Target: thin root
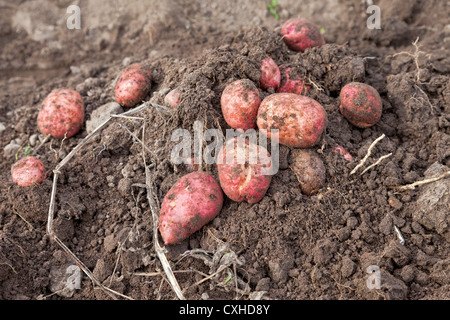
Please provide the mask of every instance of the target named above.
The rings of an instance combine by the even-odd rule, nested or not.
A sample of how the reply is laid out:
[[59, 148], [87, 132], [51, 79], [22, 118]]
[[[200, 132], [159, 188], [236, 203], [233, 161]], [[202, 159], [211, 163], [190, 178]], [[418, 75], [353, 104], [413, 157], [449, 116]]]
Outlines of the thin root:
[[157, 213], [159, 207], [152, 183], [151, 182], [149, 169], [146, 164], [145, 150], [146, 150], [144, 141], [145, 131], [145, 124], [144, 122], [142, 135], [143, 137], [141, 142], [142, 146], [142, 154], [144, 163], [146, 179], [147, 198], [149, 203], [150, 208], [153, 220], [153, 240], [156, 253], [162, 265], [171, 286], [177, 296], [181, 300], [185, 300], [183, 293], [176, 279], [165, 254], [163, 249], [160, 245], [158, 239], [158, 220], [159, 218]]
[[[86, 266], [81, 261], [55, 234], [53, 228], [53, 219], [55, 208], [55, 203], [58, 177], [61, 173], [62, 167], [70, 161], [85, 144], [105, 126], [113, 117], [109, 117], [92, 132], [85, 137], [78, 145], [70, 151], [65, 158], [60, 161], [53, 171], [54, 173], [53, 181], [48, 214], [47, 225], [47, 232], [51, 240], [56, 242], [66, 253], [83, 271], [93, 282], [96, 285], [112, 298], [116, 299], [117, 296], [127, 299], [131, 299], [131, 298], [104, 286], [100, 282]], [[149, 107], [151, 104], [146, 102], [139, 106], [126, 112], [122, 113], [123, 116], [127, 116], [141, 111]]]
[[374, 163], [366, 168], [366, 169], [363, 170], [360, 175], [362, 175], [366, 172], [372, 168], [376, 166], [383, 160], [391, 156], [392, 154], [393, 153], [389, 153], [389, 154], [382, 156]]
[[351, 171], [350, 175], [351, 175], [355, 174], [358, 169], [362, 167], [367, 160], [371, 154], [372, 150], [378, 142], [384, 138], [385, 136], [385, 134], [383, 134], [378, 138], [370, 145], [366, 155], [365, 156], [355, 168]]
[[443, 174], [437, 177], [423, 180], [414, 182], [414, 183], [408, 185], [402, 186], [391, 186], [388, 188], [398, 191], [414, 190], [415, 188], [416, 187], [421, 185], [430, 183], [435, 182], [444, 178], [448, 176], [450, 176], [450, 171], [448, 171]]

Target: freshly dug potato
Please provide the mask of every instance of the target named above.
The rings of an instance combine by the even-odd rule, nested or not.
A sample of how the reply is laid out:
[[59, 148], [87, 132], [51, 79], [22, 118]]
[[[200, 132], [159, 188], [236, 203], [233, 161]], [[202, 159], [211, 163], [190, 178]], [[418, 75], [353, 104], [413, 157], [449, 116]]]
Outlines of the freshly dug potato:
[[64, 88], [52, 91], [44, 100], [37, 119], [38, 128], [43, 134], [52, 136], [59, 139], [72, 137], [74, 135], [79, 131], [83, 124], [84, 118], [84, 103], [80, 94], [76, 91]]
[[340, 112], [349, 122], [358, 127], [365, 128], [372, 126], [380, 120], [382, 113], [382, 102], [379, 94], [376, 89], [369, 85], [357, 82], [353, 82], [346, 85], [341, 89], [340, 96]]
[[278, 66], [272, 58], [267, 56], [262, 60], [260, 70], [261, 70], [261, 74], [260, 87], [263, 89], [267, 89], [271, 88], [276, 89], [280, 85], [281, 77], [280, 70]]
[[223, 202], [223, 194], [219, 184], [211, 175], [205, 172], [200, 171], [190, 173], [184, 176], [174, 184], [166, 195], [161, 206], [159, 221], [159, 230], [165, 245], [177, 243], [187, 238], [215, 217], [220, 212]]
[[322, 160], [319, 156], [314, 150], [308, 149], [294, 149], [291, 154], [291, 169], [295, 174], [299, 182], [302, 193], [308, 195], [312, 195], [318, 192], [325, 184], [326, 174], [326, 170]]
[[283, 23], [281, 31], [284, 41], [289, 49], [300, 52], [304, 52], [308, 48], [320, 46], [324, 45], [325, 41], [318, 27], [312, 22], [306, 19], [302, 18], [294, 18], [286, 21]]
[[304, 94], [310, 90], [310, 87], [306, 85], [304, 80], [298, 75], [292, 74], [291, 69], [292, 68], [282, 65], [278, 68], [280, 68], [281, 75], [281, 79], [280, 84], [276, 92], [283, 93], [281, 92], [299, 94]]
[[152, 73], [148, 66], [143, 65], [139, 63], [135, 63], [130, 65], [123, 71], [118, 80], [115, 87], [115, 93], [116, 101], [120, 104], [125, 107], [134, 107], [146, 97], [151, 88]]
[[237, 202], [246, 201], [249, 203], [257, 203], [263, 198], [270, 184], [272, 176], [268, 174], [271, 163], [271, 157], [267, 149], [250, 142], [248, 139], [242, 140], [235, 138], [229, 140], [219, 152], [218, 157], [221, 161], [218, 165], [219, 180], [224, 193], [232, 200]]
[[279, 143], [292, 148], [307, 148], [312, 146], [318, 142], [327, 124], [327, 116], [325, 110], [318, 102], [311, 98], [293, 93], [275, 93], [266, 97], [261, 103], [258, 111], [257, 120], [257, 125], [260, 131], [265, 134], [268, 138], [272, 137], [271, 129], [279, 129], [278, 133], [273, 133], [278, 135]]
[[25, 187], [34, 185], [42, 183], [42, 181], [46, 179], [46, 173], [45, 168], [41, 160], [37, 158], [30, 156], [20, 160], [13, 165], [11, 169], [11, 174], [13, 182], [20, 186]]
[[181, 101], [181, 95], [178, 89], [174, 89], [170, 91], [169, 91], [166, 96], [165, 95], [164, 101], [167, 105], [175, 109]]
[[221, 96], [221, 106], [224, 118], [230, 127], [237, 129], [241, 129], [245, 130], [255, 128], [256, 124], [255, 122], [258, 110], [261, 100], [259, 91], [252, 81], [248, 79], [240, 79], [242, 80], [237, 80], [227, 85], [224, 90]]

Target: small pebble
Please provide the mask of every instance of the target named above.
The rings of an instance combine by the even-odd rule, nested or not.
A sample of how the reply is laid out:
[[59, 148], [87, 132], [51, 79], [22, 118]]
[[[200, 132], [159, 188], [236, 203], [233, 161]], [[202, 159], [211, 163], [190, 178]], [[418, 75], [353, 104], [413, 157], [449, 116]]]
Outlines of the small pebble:
[[34, 147], [36, 144], [38, 138], [38, 134], [34, 134], [30, 136], [29, 140], [30, 146]]

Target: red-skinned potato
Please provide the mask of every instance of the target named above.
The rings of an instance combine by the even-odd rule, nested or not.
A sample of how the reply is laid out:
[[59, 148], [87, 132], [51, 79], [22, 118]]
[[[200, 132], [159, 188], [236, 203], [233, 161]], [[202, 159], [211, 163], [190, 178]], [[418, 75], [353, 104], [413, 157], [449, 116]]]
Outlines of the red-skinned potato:
[[190, 173], [184, 176], [175, 183], [166, 195], [161, 206], [159, 221], [159, 230], [165, 245], [177, 243], [187, 238], [217, 216], [222, 207], [223, 201], [223, 193], [219, 184], [209, 173], [200, 171]]
[[312, 22], [306, 19], [302, 18], [294, 18], [286, 21], [282, 26], [281, 32], [283, 37], [284, 41], [289, 48], [294, 51], [303, 52], [308, 48], [320, 46], [324, 45], [325, 41], [318, 27]]
[[167, 105], [175, 109], [181, 101], [181, 95], [178, 89], [174, 89], [170, 91], [169, 91], [166, 96], [165, 95], [164, 101]]
[[84, 119], [84, 103], [80, 94], [76, 91], [64, 88], [52, 91], [44, 100], [38, 115], [37, 122], [39, 130], [44, 134], [53, 136], [55, 138], [69, 138], [76, 134], [82, 127]]
[[242, 80], [237, 80], [227, 85], [221, 95], [221, 107], [224, 118], [228, 125], [234, 129], [240, 129], [244, 130], [256, 128], [256, 124], [255, 122], [258, 110], [261, 100], [259, 91], [252, 81], [248, 79], [240, 79]]
[[260, 70], [261, 70], [261, 74], [260, 87], [263, 89], [270, 89], [268, 88], [276, 89], [280, 84], [281, 79], [281, 75], [280, 70], [278, 66], [272, 58], [267, 56], [262, 60]]
[[327, 123], [327, 116], [323, 107], [314, 99], [304, 96], [291, 93], [275, 93], [266, 97], [261, 103], [258, 111], [257, 120], [257, 125], [260, 131], [265, 134], [268, 138], [272, 137], [271, 129], [279, 129], [278, 133], [274, 133], [279, 138], [279, 143], [292, 148], [309, 148], [317, 143], [326, 127]]
[[116, 101], [120, 104], [125, 107], [134, 107], [144, 99], [147, 95], [151, 88], [152, 75], [151, 71], [149, 67], [139, 63], [134, 63], [125, 68], [117, 81], [115, 88], [115, 95]]
[[46, 179], [46, 173], [45, 168], [42, 162], [37, 158], [31, 156], [20, 160], [13, 165], [11, 169], [11, 174], [13, 182], [20, 186], [25, 187], [40, 184]]
[[339, 153], [344, 159], [350, 162], [353, 160], [352, 156], [346, 149], [341, 146], [337, 146], [333, 148], [333, 152], [335, 153]]
[[281, 79], [280, 84], [276, 92], [283, 93], [281, 92], [299, 94], [303, 94], [307, 93], [310, 89], [310, 87], [306, 85], [304, 80], [298, 75], [291, 72], [291, 68], [283, 65], [279, 66], [281, 74]]
[[382, 113], [382, 103], [381, 98], [376, 89], [369, 85], [357, 82], [353, 82], [346, 85], [341, 89], [340, 96], [340, 112], [349, 122], [358, 127], [365, 128], [372, 126], [380, 120]]
[[302, 193], [308, 195], [312, 195], [318, 192], [325, 184], [326, 174], [326, 170], [323, 162], [315, 151], [310, 149], [294, 149], [291, 154], [291, 169], [295, 174], [299, 182]]
[[268, 174], [271, 166], [271, 158], [267, 149], [263, 147], [251, 142], [247, 139], [241, 139], [235, 138], [227, 141], [222, 150], [220, 150], [218, 157], [221, 161], [217, 164], [220, 184], [225, 194], [232, 200], [238, 202], [246, 201], [249, 203], [257, 203], [263, 198], [270, 185], [272, 176]]

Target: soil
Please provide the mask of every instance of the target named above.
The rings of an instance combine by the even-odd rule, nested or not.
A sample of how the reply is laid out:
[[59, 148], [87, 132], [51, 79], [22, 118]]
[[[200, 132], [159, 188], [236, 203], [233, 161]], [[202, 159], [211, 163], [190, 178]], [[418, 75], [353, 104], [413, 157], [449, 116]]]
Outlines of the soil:
[[[203, 121], [203, 129], [228, 129], [220, 110], [220, 95], [227, 84], [240, 78], [259, 83], [259, 63], [266, 53], [278, 63], [292, 67], [312, 88], [305, 94], [322, 104], [328, 115], [328, 125], [322, 140], [314, 149], [326, 166], [326, 184], [315, 196], [304, 195], [290, 167], [290, 148], [280, 146], [280, 167], [263, 199], [256, 204], [236, 203], [226, 197], [220, 215], [182, 243], [165, 247], [167, 256], [186, 299], [344, 299], [410, 299], [450, 299], [450, 228], [449, 201], [450, 183], [448, 177], [403, 192], [392, 188], [443, 175], [450, 165], [450, 26], [448, 22], [450, 5], [447, 1], [395, 0], [372, 1], [381, 8], [381, 30], [366, 27], [368, 1], [278, 1], [276, 18], [261, 1], [194, 1], [190, 0], [101, 2], [92, 0], [75, 1], [81, 8], [81, 30], [66, 28], [68, 0], [36, 0], [11, 2], [0, 1], [0, 268], [0, 298], [5, 300], [22, 299], [97, 299], [128, 298], [149, 300], [178, 298], [166, 280], [153, 243], [153, 222], [145, 187], [146, 180], [141, 138], [147, 146], [146, 160], [154, 190], [160, 203], [174, 182], [194, 168], [171, 163], [172, 131], [182, 127], [193, 134], [194, 121]], [[182, 100], [176, 109], [147, 108], [133, 115], [142, 119], [114, 118], [59, 171], [53, 229], [57, 236], [104, 285], [123, 295], [110, 296], [96, 287], [47, 233], [47, 218], [55, 166], [88, 135], [86, 124], [76, 136], [65, 140], [47, 139], [38, 132], [36, 121], [42, 101], [54, 88], [67, 87], [79, 91], [85, 103], [87, 121], [94, 121], [94, 110], [114, 101], [114, 83], [123, 68], [135, 61], [149, 63], [153, 72], [152, 88], [145, 100], [164, 106], [164, 94], [177, 87]], [[375, 86], [384, 102], [381, 120], [373, 127], [362, 129], [352, 126], [339, 112], [339, 90], [352, 80]], [[306, 17], [325, 30], [326, 45], [299, 53], [288, 50], [280, 35], [282, 21], [299, 16]], [[49, 176], [42, 184], [25, 188], [13, 184], [9, 170], [15, 161], [32, 153], [42, 160]], [[361, 169], [351, 174], [375, 140], [384, 134]], [[350, 162], [332, 150], [340, 145], [354, 157]], [[74, 279], [81, 274], [79, 287], [67, 288], [68, 279]], [[218, 176], [214, 165], [202, 165], [200, 169]], [[380, 163], [361, 173], [383, 155], [390, 155]], [[379, 288], [370, 284], [379, 271]], [[273, 92], [261, 90], [262, 98]]]

